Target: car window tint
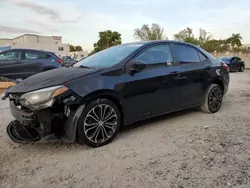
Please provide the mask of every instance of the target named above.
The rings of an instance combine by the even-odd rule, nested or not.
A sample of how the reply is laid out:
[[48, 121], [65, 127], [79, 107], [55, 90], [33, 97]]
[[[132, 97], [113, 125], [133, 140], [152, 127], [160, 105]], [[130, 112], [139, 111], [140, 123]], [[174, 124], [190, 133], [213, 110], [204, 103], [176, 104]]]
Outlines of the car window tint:
[[237, 57], [236, 56], [237, 61], [241, 61], [241, 58]]
[[175, 54], [177, 58], [180, 62], [181, 63], [199, 63], [200, 61], [200, 59], [198, 55], [197, 50], [196, 51], [193, 47], [186, 45], [175, 44], [174, 47]]
[[31, 60], [42, 59], [47, 59], [48, 57], [48, 55], [44, 53], [39, 52], [27, 51], [25, 53], [25, 59]]
[[158, 46], [151, 47], [147, 49], [138, 56], [135, 59], [135, 60], [144, 62], [145, 64], [149, 66], [150, 65], [164, 65], [169, 66], [173, 64], [173, 59], [169, 45], [156, 45]]
[[20, 60], [21, 58], [21, 51], [6, 51], [8, 52], [4, 52], [0, 53], [0, 60]]
[[207, 57], [201, 53], [199, 51], [198, 54], [200, 58], [200, 60], [202, 63], [206, 61], [207, 59]]

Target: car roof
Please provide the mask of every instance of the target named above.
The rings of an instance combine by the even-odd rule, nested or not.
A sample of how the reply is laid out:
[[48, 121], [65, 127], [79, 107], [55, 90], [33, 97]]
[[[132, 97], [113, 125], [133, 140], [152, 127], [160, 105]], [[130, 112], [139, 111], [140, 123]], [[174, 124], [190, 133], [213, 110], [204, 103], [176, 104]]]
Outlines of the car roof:
[[9, 49], [1, 51], [2, 52], [6, 51], [19, 50], [25, 50], [37, 52], [42, 52], [46, 53], [55, 54], [54, 52], [41, 50], [31, 49], [25, 49], [19, 48], [15, 48], [13, 49]]
[[226, 58], [230, 59], [236, 56], [223, 56], [220, 58]]
[[172, 40], [153, 40], [149, 41], [141, 41], [135, 42], [125, 43], [121, 44], [124, 45], [139, 44], [143, 44], [141, 45], [148, 44], [153, 44], [164, 43], [168, 42], [169, 43], [174, 43], [185, 44], [197, 47], [198, 46], [196, 46], [192, 44], [180, 41]]

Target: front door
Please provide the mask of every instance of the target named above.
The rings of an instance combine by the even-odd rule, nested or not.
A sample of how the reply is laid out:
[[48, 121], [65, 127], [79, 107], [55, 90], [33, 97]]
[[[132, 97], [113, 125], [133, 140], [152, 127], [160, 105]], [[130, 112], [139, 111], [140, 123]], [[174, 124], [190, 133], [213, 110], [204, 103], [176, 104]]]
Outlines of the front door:
[[173, 60], [171, 52], [169, 45], [163, 44], [149, 47], [142, 52], [133, 60], [143, 62], [146, 64], [146, 68], [132, 75], [128, 73], [126, 74], [124, 79], [126, 82], [121, 92], [123, 93], [125, 99], [124, 106], [125, 114], [129, 117], [133, 119], [139, 119], [152, 116], [169, 111], [177, 107], [178, 102], [180, 94], [179, 86], [176, 83], [179, 81], [174, 78], [178, 77], [179, 67]]
[[237, 62], [236, 57], [233, 57], [231, 60], [231, 65], [230, 63], [231, 69], [232, 70], [237, 70]]
[[3, 77], [11, 79], [15, 79], [22, 78], [22, 69], [21, 71], [20, 66], [22, 59], [22, 51], [20, 50], [9, 50], [0, 53], [0, 76]]
[[241, 67], [243, 63], [244, 62], [240, 59], [242, 58], [236, 57], [236, 70], [240, 70]]

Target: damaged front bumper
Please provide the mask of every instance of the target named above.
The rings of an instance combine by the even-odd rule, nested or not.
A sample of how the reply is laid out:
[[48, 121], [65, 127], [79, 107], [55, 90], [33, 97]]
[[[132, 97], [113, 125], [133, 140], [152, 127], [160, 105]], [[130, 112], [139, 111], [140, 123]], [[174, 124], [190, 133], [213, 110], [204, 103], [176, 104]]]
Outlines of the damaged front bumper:
[[63, 140], [64, 142], [71, 143], [75, 142], [76, 138], [76, 130], [79, 119], [85, 106], [84, 104], [78, 105], [73, 107], [67, 106], [67, 114], [64, 109], [61, 113], [54, 113], [52, 109], [49, 108], [38, 111], [34, 111], [26, 110], [22, 109], [21, 107], [16, 105], [14, 101], [10, 101], [10, 109], [11, 113], [15, 120], [11, 122], [7, 127], [7, 132], [9, 136], [14, 142], [23, 143], [27, 143], [39, 141], [43, 137], [50, 135], [55, 135], [59, 138]]

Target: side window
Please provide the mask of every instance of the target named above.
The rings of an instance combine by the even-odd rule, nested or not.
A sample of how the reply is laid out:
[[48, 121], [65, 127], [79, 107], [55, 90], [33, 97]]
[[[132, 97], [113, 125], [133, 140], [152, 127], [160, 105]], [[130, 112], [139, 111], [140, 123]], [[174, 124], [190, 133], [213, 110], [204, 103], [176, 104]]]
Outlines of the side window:
[[198, 54], [197, 50], [190, 46], [186, 45], [175, 44], [174, 47], [174, 51], [177, 58], [180, 62], [181, 64], [190, 63], [200, 63], [200, 58]]
[[48, 55], [44, 53], [33, 51], [26, 51], [25, 54], [25, 59], [30, 60], [43, 59], [47, 59], [48, 57]]
[[154, 66], [163, 66], [161, 65], [170, 66], [173, 64], [173, 59], [169, 45], [156, 45], [158, 46], [154, 46], [147, 49], [134, 59], [136, 60], [144, 62], [147, 66], [147, 67]]
[[207, 59], [207, 57], [200, 52], [198, 52], [198, 54], [200, 58], [201, 63], [204, 63]]
[[235, 63], [236, 61], [236, 57], [233, 57], [231, 61], [233, 62], [231, 63]]
[[237, 57], [236, 56], [237, 62], [241, 61], [241, 58]]
[[4, 52], [0, 53], [0, 60], [20, 60], [21, 58], [21, 51], [6, 51], [8, 52]]

